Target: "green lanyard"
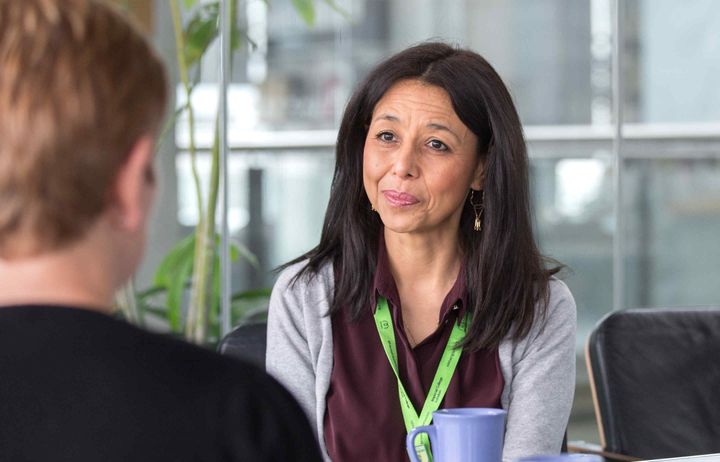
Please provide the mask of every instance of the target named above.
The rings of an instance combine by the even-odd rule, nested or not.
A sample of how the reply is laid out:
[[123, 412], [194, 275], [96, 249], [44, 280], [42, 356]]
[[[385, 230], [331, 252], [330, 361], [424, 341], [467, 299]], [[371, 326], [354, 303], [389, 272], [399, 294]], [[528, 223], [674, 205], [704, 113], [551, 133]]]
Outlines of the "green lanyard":
[[[467, 329], [469, 314], [465, 315], [460, 324], [455, 323], [441, 358], [428, 395], [419, 417], [399, 377], [396, 343], [391, 314], [386, 299], [379, 296], [374, 317], [376, 325], [383, 347], [397, 379], [400, 403], [406, 430], [409, 431], [418, 426], [430, 424], [433, 412], [438, 409], [444, 397], [461, 355], [462, 349], [456, 347], [464, 337]], [[432, 461], [429, 447], [429, 443], [426, 433], [419, 436], [420, 444], [416, 443], [416, 450], [421, 461]]]

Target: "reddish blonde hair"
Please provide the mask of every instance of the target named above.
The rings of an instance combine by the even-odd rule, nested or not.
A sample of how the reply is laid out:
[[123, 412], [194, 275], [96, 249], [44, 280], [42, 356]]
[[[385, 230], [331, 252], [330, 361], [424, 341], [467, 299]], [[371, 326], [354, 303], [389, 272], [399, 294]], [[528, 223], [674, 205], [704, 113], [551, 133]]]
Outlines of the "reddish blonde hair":
[[132, 147], [142, 136], [155, 134], [162, 120], [167, 98], [167, 83], [163, 65], [143, 35], [115, 8], [99, 0], [0, 0], [0, 258], [12, 258], [57, 249], [81, 237], [111, 201], [112, 184]]

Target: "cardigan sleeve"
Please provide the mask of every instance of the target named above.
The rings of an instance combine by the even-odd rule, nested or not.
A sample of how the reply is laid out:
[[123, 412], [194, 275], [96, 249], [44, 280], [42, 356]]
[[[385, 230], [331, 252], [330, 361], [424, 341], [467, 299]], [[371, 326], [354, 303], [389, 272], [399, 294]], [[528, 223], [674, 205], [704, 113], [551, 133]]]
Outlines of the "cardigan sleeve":
[[332, 268], [328, 265], [324, 267], [316, 274], [294, 278], [307, 262], [303, 261], [287, 268], [282, 272], [273, 288], [269, 305], [266, 358], [266, 370], [273, 376], [291, 393], [300, 404], [313, 426], [325, 459], [328, 460], [324, 442], [323, 418], [325, 413], [325, 399], [329, 386], [332, 367], [332, 330], [330, 318], [328, 314], [333, 289]]
[[573, 400], [575, 383], [576, 307], [573, 297], [565, 284], [553, 278], [550, 284], [550, 296], [546, 317], [537, 319], [528, 335], [520, 341], [507, 341], [501, 344], [501, 356], [507, 359], [503, 372], [507, 383], [503, 395], [503, 406], [508, 411], [503, 456], [503, 462], [513, 461], [521, 457], [546, 454], [559, 454]]
[[273, 288], [269, 304], [266, 357], [266, 370], [287, 388], [298, 401], [312, 423], [316, 426], [315, 369], [308, 344], [303, 306], [305, 302], [302, 296], [302, 283], [292, 284], [294, 277], [300, 268], [290, 267], [283, 271]]

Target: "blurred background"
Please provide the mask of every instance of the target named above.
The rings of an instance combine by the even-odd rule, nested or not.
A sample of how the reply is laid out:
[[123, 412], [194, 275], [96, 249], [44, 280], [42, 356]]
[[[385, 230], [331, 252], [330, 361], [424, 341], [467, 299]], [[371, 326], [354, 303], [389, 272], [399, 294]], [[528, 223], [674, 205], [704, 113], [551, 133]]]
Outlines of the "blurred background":
[[[612, 0], [306, 0], [239, 0], [233, 18], [245, 36], [232, 55], [227, 91], [228, 203], [217, 214], [226, 213], [230, 238], [248, 249], [257, 259], [238, 258], [227, 277], [233, 293], [271, 287], [276, 276], [272, 269], [312, 248], [318, 242], [331, 180], [336, 129], [352, 89], [378, 61], [410, 45], [433, 38], [471, 48], [485, 56], [507, 83], [524, 124], [531, 160], [531, 187], [537, 236], [542, 252], [568, 265], [562, 277], [573, 292], [578, 306], [578, 387], [568, 438], [598, 442], [582, 350], [590, 328], [603, 316], [617, 308], [708, 305], [720, 303], [720, 243], [720, 11], [720, 4], [713, 0], [619, 0], [617, 10]], [[199, 217], [191, 162], [188, 120], [184, 113], [161, 146], [157, 161], [161, 183], [146, 259], [135, 281], [139, 289], [153, 286], [155, 272], [172, 247], [195, 228]], [[195, 82], [190, 102], [193, 109], [198, 178], [207, 189], [219, 89], [219, 47], [215, 42], [205, 53], [192, 77]], [[172, 16], [167, 1], [138, 0], [121, 2], [139, 16], [167, 62], [177, 94], [175, 108], [188, 102], [179, 74]], [[622, 139], [618, 139], [613, 106], [613, 62], [619, 62], [620, 105]], [[622, 38], [619, 48], [612, 47], [616, 18]]]

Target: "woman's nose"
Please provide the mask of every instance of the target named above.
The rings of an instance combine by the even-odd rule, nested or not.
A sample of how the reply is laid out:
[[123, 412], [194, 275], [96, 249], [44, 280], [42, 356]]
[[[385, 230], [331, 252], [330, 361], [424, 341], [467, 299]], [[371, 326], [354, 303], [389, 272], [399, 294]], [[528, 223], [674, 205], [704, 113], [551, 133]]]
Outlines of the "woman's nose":
[[416, 153], [414, 147], [410, 144], [401, 145], [396, 152], [393, 167], [393, 174], [401, 178], [413, 177], [417, 177], [417, 172]]

